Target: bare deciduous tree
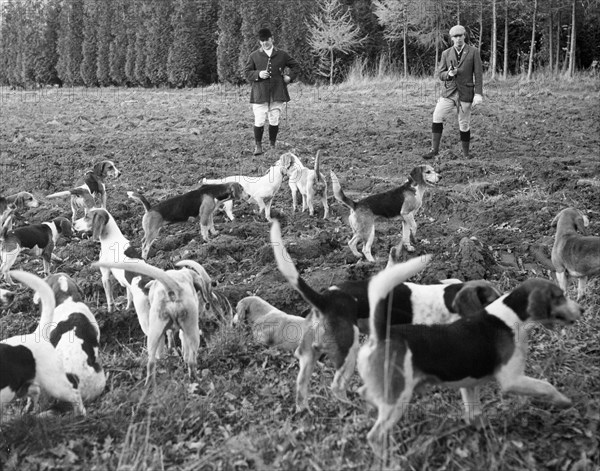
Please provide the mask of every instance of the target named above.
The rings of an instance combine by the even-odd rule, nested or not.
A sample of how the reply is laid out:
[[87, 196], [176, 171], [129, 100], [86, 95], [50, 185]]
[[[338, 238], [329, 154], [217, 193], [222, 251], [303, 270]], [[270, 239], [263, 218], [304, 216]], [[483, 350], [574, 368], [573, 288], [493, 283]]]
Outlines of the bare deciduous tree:
[[533, 58], [535, 49], [536, 21], [538, 6], [538, 0], [534, 0], [534, 8], [532, 18], [532, 32], [530, 50], [528, 68], [527, 77], [527, 81], [530, 81], [531, 79], [533, 67]]
[[354, 23], [349, 10], [344, 10], [338, 0], [321, 0], [319, 3], [320, 12], [312, 16], [312, 23], [309, 27], [309, 42], [311, 49], [321, 56], [321, 57], [329, 66], [328, 74], [331, 86], [333, 84], [335, 57], [336, 52], [346, 54], [351, 52], [367, 38], [360, 36], [360, 31], [358, 26]]

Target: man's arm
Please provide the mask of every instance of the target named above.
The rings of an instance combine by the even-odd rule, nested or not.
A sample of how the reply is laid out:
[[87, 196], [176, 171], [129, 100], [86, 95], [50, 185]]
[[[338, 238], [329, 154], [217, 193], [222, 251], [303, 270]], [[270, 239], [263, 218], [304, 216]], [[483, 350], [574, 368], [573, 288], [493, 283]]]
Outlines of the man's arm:
[[299, 75], [301, 71], [300, 65], [299, 64], [295, 59], [288, 54], [288, 59], [286, 63], [286, 67], [290, 68], [289, 72], [290, 82], [292, 82], [296, 80]]
[[444, 81], [453, 79], [453, 77], [448, 75], [449, 70], [447, 66], [447, 54], [445, 50], [442, 54], [440, 62], [438, 66], [438, 73], [440, 80]]
[[254, 82], [260, 80], [259, 76], [259, 72], [260, 72], [257, 68], [255, 62], [250, 54], [246, 63], [244, 70], [244, 74], [248, 82]]

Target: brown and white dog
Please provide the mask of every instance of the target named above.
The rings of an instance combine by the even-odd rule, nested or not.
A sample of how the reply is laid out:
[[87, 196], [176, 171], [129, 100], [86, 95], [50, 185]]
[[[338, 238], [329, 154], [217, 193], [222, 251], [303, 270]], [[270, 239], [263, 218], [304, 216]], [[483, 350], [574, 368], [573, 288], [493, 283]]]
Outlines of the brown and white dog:
[[[297, 410], [307, 408], [309, 383], [316, 361], [324, 354], [333, 364], [336, 371], [331, 387], [333, 395], [341, 401], [347, 402], [346, 390], [348, 382], [354, 372], [359, 344], [359, 331], [357, 325], [358, 310], [356, 298], [334, 286], [321, 293], [314, 291], [299, 275], [283, 243], [279, 223], [274, 221], [271, 228], [271, 241], [278, 268], [287, 280], [313, 308], [305, 320], [308, 326], [294, 354], [300, 361], [300, 369], [297, 380], [296, 403]], [[428, 256], [413, 260], [406, 278], [415, 274], [424, 268], [430, 258]]]
[[289, 178], [288, 182], [292, 195], [293, 211], [296, 211], [297, 205], [297, 192], [300, 192], [302, 200], [302, 209], [303, 213], [308, 207], [310, 216], [314, 216], [314, 201], [317, 199], [321, 201], [324, 209], [324, 220], [329, 216], [329, 207], [327, 199], [327, 184], [324, 176], [320, 171], [320, 158], [321, 150], [316, 153], [314, 169], [310, 169], [304, 166], [298, 157], [294, 154], [290, 152], [284, 155], [290, 155], [293, 163], [288, 171]]
[[197, 354], [200, 342], [200, 331], [198, 323], [200, 312], [197, 293], [206, 289], [206, 283], [194, 269], [186, 268], [164, 271], [141, 260], [117, 263], [111, 262], [97, 262], [93, 264], [103, 269], [116, 269], [125, 270], [141, 274], [153, 278], [146, 286], [148, 293], [149, 310], [148, 315], [148, 358], [146, 384], [155, 380], [155, 369], [156, 359], [160, 357], [164, 342], [163, 338], [168, 329], [179, 331], [181, 335], [184, 360], [188, 367], [189, 377], [196, 377]]
[[286, 351], [295, 351], [306, 333], [311, 327], [310, 321], [302, 317], [288, 314], [278, 309], [258, 296], [247, 296], [239, 301], [236, 307], [236, 313], [233, 319], [233, 325], [247, 325], [250, 330], [255, 341], [268, 347], [273, 347]]
[[[43, 337], [37, 331], [31, 334], [15, 336], [0, 342], [0, 400], [0, 404], [4, 405], [17, 397], [29, 396], [35, 408], [42, 390], [53, 398], [57, 400], [72, 404], [76, 415], [85, 415], [85, 409], [75, 379], [69, 376], [65, 370], [60, 355], [48, 339]], [[53, 293], [48, 285], [43, 284], [39, 286], [42, 299], [41, 322], [45, 323], [51, 319], [55, 306]], [[20, 271], [12, 271], [11, 276], [18, 281], [29, 285], [35, 279], [39, 279], [34, 275]], [[0, 417], [3, 410], [0, 406]]]
[[559, 212], [552, 221], [552, 226], [557, 227], [551, 258], [553, 264], [556, 270], [557, 279], [560, 287], [567, 293], [569, 277], [578, 278], [577, 299], [579, 301], [584, 297], [588, 277], [600, 274], [600, 236], [586, 236], [581, 234], [589, 224], [587, 216], [575, 208], [566, 208]]
[[[265, 175], [259, 177], [240, 175], [230, 176], [219, 179], [203, 179], [201, 184], [214, 184], [232, 182], [240, 183], [253, 202], [257, 204], [259, 208], [259, 213], [264, 212], [266, 219], [271, 222], [271, 207], [274, 196], [281, 186], [284, 176], [286, 176], [292, 163], [291, 157], [287, 154], [283, 154], [269, 169]], [[224, 204], [225, 210], [230, 220], [234, 218], [232, 210], [233, 201], [229, 201]]]
[[[106, 209], [98, 208], [93, 208], [82, 218], [75, 221], [74, 229], [78, 231], [92, 232], [92, 239], [100, 242], [100, 249], [99, 262], [122, 262], [136, 258], [136, 256], [131, 254], [131, 249], [129, 240], [123, 235], [113, 217]], [[125, 287], [127, 291], [127, 304], [126, 309], [129, 309], [134, 301], [131, 290], [131, 280], [133, 277], [133, 273], [127, 273], [123, 270], [105, 268], [101, 268], [102, 282], [106, 297], [108, 312], [113, 312], [114, 308], [113, 294], [110, 279], [111, 273], [121, 286]]]
[[185, 222], [191, 217], [196, 217], [200, 218], [201, 235], [206, 242], [209, 238], [209, 232], [213, 235], [217, 234], [213, 221], [213, 215], [219, 201], [247, 199], [248, 195], [239, 183], [224, 183], [222, 184], [209, 184], [203, 185], [197, 189], [168, 199], [154, 205], [150, 204], [144, 196], [138, 193], [128, 192], [129, 197], [142, 203], [146, 211], [142, 220], [144, 235], [142, 242], [142, 257], [146, 260], [151, 245], [157, 237], [160, 230], [164, 225]]
[[100, 207], [106, 209], [107, 198], [106, 187], [104, 182], [107, 177], [119, 178], [120, 174], [113, 161], [105, 160], [94, 165], [93, 169], [85, 173], [82, 180], [76, 183], [78, 186], [72, 189], [55, 193], [47, 196], [47, 198], [58, 198], [67, 196], [71, 196], [72, 222], [74, 223], [77, 218], [77, 212], [78, 208], [83, 208], [85, 213], [96, 206], [95, 198], [100, 198]]
[[430, 165], [420, 165], [413, 169], [408, 180], [401, 186], [385, 192], [369, 196], [356, 202], [347, 197], [344, 193], [335, 172], [331, 172], [332, 184], [335, 198], [350, 209], [349, 223], [353, 231], [353, 236], [348, 244], [354, 255], [361, 257], [357, 249], [357, 244], [362, 241], [363, 245], [362, 252], [369, 261], [374, 261], [371, 250], [375, 235], [375, 217], [393, 218], [402, 215], [402, 239], [401, 244], [410, 252], [415, 250], [410, 241], [411, 234], [415, 239], [417, 227], [414, 217], [415, 213], [422, 205], [423, 196], [428, 186], [434, 185], [440, 180], [440, 176]]
[[58, 217], [49, 222], [45, 222], [41, 224], [33, 224], [9, 230], [10, 222], [10, 218], [6, 221], [0, 230], [0, 240], [2, 244], [0, 252], [0, 259], [2, 263], [0, 270], [1, 274], [9, 284], [14, 284], [10, 278], [9, 271], [16, 261], [22, 250], [27, 249], [32, 250], [37, 256], [41, 256], [43, 264], [44, 273], [48, 275], [55, 245], [60, 237], [70, 238], [72, 234], [72, 227], [70, 221], [63, 217]]
[[[50, 317], [42, 319], [35, 332], [41, 336], [48, 339], [58, 352], [67, 375], [76, 382], [83, 401], [93, 400], [103, 392], [106, 382], [106, 377], [100, 361], [99, 354], [100, 331], [96, 319], [84, 301], [83, 293], [77, 284], [65, 273], [49, 275], [45, 281], [34, 276], [23, 282], [36, 291], [34, 301], [41, 301], [42, 306], [50, 303], [49, 295], [54, 297], [56, 306]], [[51, 291], [45, 290], [44, 285], [49, 286]]]
[[370, 319], [370, 334], [368, 342], [360, 349], [358, 357], [358, 371], [365, 384], [360, 391], [364, 398], [378, 409], [378, 419], [368, 435], [368, 440], [375, 453], [381, 455], [384, 450], [386, 434], [403, 415], [415, 391], [428, 384], [444, 384], [448, 386], [464, 388], [465, 421], [473, 422], [481, 418], [481, 406], [472, 394], [477, 386], [493, 379], [499, 383], [503, 392], [534, 396], [546, 400], [559, 407], [570, 407], [571, 401], [547, 382], [525, 376], [524, 371], [527, 352], [527, 330], [531, 322], [538, 322], [547, 327], [557, 324], [571, 324], [580, 317], [582, 310], [578, 304], [565, 298], [561, 289], [548, 280], [530, 279], [489, 305], [478, 314], [462, 318], [449, 325], [404, 325], [392, 326], [387, 336], [387, 312], [385, 299], [395, 286], [406, 279], [408, 268], [404, 263], [382, 271], [371, 280], [369, 287]]

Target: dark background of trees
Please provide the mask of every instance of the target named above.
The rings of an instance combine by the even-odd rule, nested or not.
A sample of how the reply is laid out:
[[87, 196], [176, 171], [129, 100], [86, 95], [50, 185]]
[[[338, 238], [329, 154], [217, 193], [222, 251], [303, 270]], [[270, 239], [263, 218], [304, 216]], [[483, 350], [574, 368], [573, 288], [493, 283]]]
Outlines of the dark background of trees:
[[[273, 31], [276, 45], [292, 54], [302, 65], [302, 80], [311, 83], [322, 79], [318, 74], [318, 58], [309, 46], [307, 27], [313, 15], [319, 13], [318, 0], [6, 0], [3, 5], [0, 27], [0, 83], [22, 87], [44, 84], [99, 86], [192, 87], [221, 82], [237, 84], [243, 82], [242, 70], [248, 54], [258, 46], [256, 35], [258, 29], [268, 27]], [[576, 69], [585, 69], [600, 58], [600, 9], [598, 0], [538, 0], [535, 40], [534, 68], [559, 73], [568, 60], [573, 4], [576, 10]], [[421, 10], [431, 7], [431, 15], [411, 21], [406, 41], [407, 50], [406, 63], [409, 73], [416, 76], [434, 73], [437, 41], [432, 33], [432, 22], [444, 33], [459, 20], [469, 30], [471, 43], [481, 47], [482, 58], [489, 67], [491, 47], [492, 0], [397, 0], [403, 4], [419, 5]], [[354, 60], [361, 59], [376, 68], [382, 60], [402, 70], [404, 61], [402, 40], [388, 41], [374, 11], [374, 0], [340, 0], [343, 7], [350, 9], [353, 19], [366, 39], [350, 54], [342, 55], [336, 67], [336, 80], [343, 80], [345, 72]], [[496, 0], [497, 18], [497, 67], [502, 67], [504, 50], [504, 7], [508, 7], [508, 73], [522, 73], [528, 60], [533, 26], [533, 0]], [[437, 48], [447, 47], [447, 35], [443, 34]]]

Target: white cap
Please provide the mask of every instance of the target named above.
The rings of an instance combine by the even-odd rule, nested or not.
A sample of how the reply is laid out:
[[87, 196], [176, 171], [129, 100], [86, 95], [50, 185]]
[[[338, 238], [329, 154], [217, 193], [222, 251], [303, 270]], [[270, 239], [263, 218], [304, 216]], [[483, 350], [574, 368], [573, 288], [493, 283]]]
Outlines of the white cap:
[[460, 35], [463, 34], [463, 36], [466, 32], [465, 28], [463, 26], [459, 25], [455, 25], [450, 29], [449, 34], [452, 37], [456, 35]]

